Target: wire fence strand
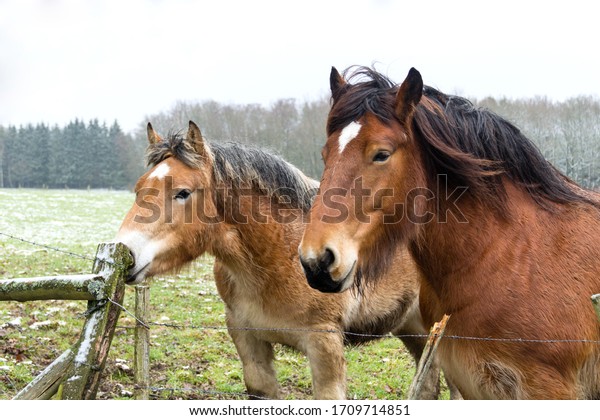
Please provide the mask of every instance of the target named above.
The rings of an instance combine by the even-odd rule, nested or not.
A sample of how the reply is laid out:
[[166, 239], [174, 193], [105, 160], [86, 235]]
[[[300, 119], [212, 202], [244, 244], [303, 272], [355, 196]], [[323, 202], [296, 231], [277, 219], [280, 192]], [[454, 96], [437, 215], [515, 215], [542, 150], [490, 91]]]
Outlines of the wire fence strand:
[[[291, 332], [324, 333], [344, 334], [343, 335], [374, 339], [389, 338], [427, 338], [427, 334], [413, 334], [393, 335], [389, 333], [385, 334], [369, 334], [333, 329], [287, 328], [232, 327], [220, 326], [166, 323], [156, 322], [144, 322], [136, 317], [133, 312], [117, 302], [107, 299], [112, 303], [118, 306], [127, 314], [133, 318], [141, 325], [148, 329], [153, 326], [181, 329], [231, 330], [254, 331]], [[596, 340], [567, 338], [545, 339], [532, 338], [484, 337], [449, 335], [445, 335], [444, 338], [454, 340], [462, 340], [492, 342], [535, 343], [547, 344], [570, 343], [577, 343], [600, 344], [600, 340]], [[2, 232], [0, 232], [0, 235], [25, 243], [74, 257], [94, 262], [98, 259], [69, 251], [45, 244], [40, 243]], [[114, 262], [103, 259], [98, 260], [113, 266], [119, 265]]]
[[5, 237], [41, 248], [49, 250], [71, 256], [77, 258], [94, 262], [95, 258], [88, 256], [76, 253], [45, 244], [40, 243], [30, 240], [25, 239], [9, 234], [0, 231], [0, 235]]
[[92, 257], [63, 249], [53, 246], [22, 238], [9, 234], [0, 231], [0, 236], [8, 237], [8, 238], [44, 249], [71, 256], [71, 257], [83, 260], [94, 262], [99, 261], [113, 267], [123, 267], [123, 265], [119, 263], [105, 259], [101, 258]]

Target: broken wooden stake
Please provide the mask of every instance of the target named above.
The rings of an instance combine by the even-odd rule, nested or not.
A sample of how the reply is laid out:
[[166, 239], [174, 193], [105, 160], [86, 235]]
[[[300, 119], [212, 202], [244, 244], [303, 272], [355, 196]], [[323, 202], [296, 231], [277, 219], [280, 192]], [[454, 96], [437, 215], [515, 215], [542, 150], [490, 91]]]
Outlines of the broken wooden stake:
[[444, 315], [441, 321], [435, 323], [431, 330], [421, 357], [414, 377], [409, 389], [407, 399], [419, 399], [420, 392], [428, 372], [434, 359], [436, 350], [440, 340], [443, 336], [446, 325], [450, 316], [448, 315]]

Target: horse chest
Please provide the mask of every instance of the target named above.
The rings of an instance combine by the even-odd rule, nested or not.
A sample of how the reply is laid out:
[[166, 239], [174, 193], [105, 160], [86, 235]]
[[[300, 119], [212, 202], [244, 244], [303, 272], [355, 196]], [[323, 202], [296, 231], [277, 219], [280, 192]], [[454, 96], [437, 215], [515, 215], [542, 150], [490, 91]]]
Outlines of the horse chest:
[[297, 337], [298, 333], [294, 331], [295, 327], [295, 320], [293, 314], [289, 311], [283, 311], [280, 302], [265, 293], [263, 288], [257, 286], [258, 279], [245, 273], [231, 272], [227, 279], [228, 284], [227, 293], [220, 294], [228, 308], [228, 319], [230, 327], [239, 328], [245, 328], [251, 331], [253, 335], [265, 341], [281, 343], [294, 347], [299, 346]]

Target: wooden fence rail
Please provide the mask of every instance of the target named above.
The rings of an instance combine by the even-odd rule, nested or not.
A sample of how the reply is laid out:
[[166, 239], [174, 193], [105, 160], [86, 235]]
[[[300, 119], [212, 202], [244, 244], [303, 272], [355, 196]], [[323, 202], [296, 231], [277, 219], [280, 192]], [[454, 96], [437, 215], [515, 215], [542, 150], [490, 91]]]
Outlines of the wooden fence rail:
[[38, 300], [99, 300], [106, 299], [104, 292], [104, 277], [98, 274], [86, 274], [84, 275], [59, 276], [28, 278], [5, 280], [0, 281], [0, 300], [3, 301], [11, 300], [20, 302]]
[[99, 245], [91, 274], [87, 275], [60, 276], [4, 280], [0, 282], [0, 301], [11, 300], [22, 301], [51, 299], [88, 300], [86, 319], [81, 336], [75, 345], [66, 351], [17, 394], [13, 399], [49, 399], [62, 388], [60, 394], [63, 399], [95, 399], [100, 379], [121, 310], [124, 295], [127, 272], [133, 262], [130, 252], [122, 243], [104, 243]]

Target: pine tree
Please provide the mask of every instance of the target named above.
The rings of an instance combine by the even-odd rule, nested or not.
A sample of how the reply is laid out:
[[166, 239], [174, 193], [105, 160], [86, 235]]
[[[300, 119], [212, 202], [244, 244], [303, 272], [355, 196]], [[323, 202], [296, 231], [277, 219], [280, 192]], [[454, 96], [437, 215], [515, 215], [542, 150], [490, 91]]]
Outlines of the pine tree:
[[49, 140], [49, 179], [48, 183], [50, 188], [67, 188], [67, 170], [64, 164], [64, 160], [67, 153], [62, 129], [55, 125], [50, 131]]
[[59, 144], [60, 153], [56, 157], [56, 162], [60, 170], [60, 182], [66, 188], [86, 188], [88, 185], [83, 178], [83, 172], [87, 169], [83, 163], [86, 158], [85, 151], [81, 148], [82, 142], [86, 140], [86, 132], [84, 123], [77, 119], [71, 122], [63, 129]]
[[42, 123], [37, 125], [33, 131], [32, 136], [31, 162], [32, 162], [35, 171], [32, 177], [32, 187], [47, 187], [49, 183], [49, 178], [50, 174], [49, 169], [49, 156], [50, 130], [48, 126]]

